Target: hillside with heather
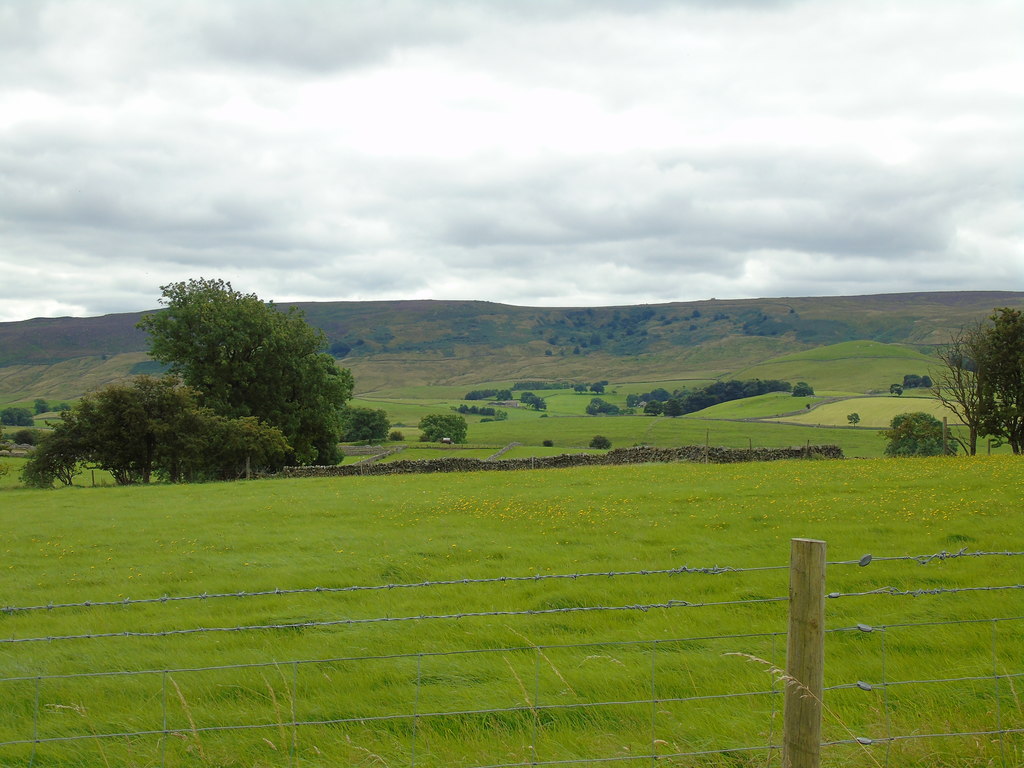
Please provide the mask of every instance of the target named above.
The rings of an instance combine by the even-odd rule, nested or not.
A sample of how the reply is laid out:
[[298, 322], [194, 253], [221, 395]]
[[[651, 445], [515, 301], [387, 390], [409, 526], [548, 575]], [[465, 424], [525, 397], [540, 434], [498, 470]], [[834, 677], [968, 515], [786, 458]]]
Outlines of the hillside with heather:
[[[331, 354], [354, 372], [359, 393], [401, 386], [458, 385], [517, 378], [645, 380], [721, 377], [781, 358], [790, 359], [789, 369], [799, 372], [799, 352], [858, 340], [907, 345], [925, 355], [960, 328], [984, 319], [996, 306], [1024, 306], [1024, 292], [950, 292], [837, 297], [719, 300], [613, 307], [569, 308], [522, 307], [478, 301], [402, 301], [297, 303], [309, 322], [325, 332]], [[146, 355], [147, 337], [135, 327], [146, 311], [87, 318], [42, 318], [0, 324], [0, 399], [13, 401], [30, 397], [71, 398], [126, 375], [160, 370]]]

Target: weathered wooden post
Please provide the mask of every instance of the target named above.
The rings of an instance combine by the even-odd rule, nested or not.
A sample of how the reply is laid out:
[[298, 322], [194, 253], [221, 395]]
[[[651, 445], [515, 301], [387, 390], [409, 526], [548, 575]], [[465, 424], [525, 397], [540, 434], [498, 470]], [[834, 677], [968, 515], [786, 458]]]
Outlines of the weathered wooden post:
[[784, 707], [783, 766], [787, 768], [819, 768], [824, 674], [824, 641], [826, 546], [824, 541], [805, 539], [792, 539], [791, 544], [789, 603], [789, 626], [787, 642], [786, 681]]

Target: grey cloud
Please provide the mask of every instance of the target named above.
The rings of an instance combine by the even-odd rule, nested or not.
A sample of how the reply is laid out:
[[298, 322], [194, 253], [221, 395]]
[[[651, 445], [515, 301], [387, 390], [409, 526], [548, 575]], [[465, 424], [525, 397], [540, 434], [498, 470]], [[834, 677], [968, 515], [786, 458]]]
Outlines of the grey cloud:
[[587, 162], [535, 169], [517, 179], [506, 179], [499, 195], [479, 194], [479, 183], [447, 188], [448, 195], [435, 202], [439, 240], [474, 249], [517, 245], [521, 247], [582, 247], [603, 243], [633, 243], [640, 254], [650, 251], [653, 243], [670, 242], [681, 252], [706, 252], [715, 248], [743, 252], [767, 248], [842, 255], [873, 253], [887, 258], [937, 252], [947, 247], [953, 234], [950, 223], [959, 199], [954, 188], [937, 187], [933, 179], [868, 164], [810, 154], [793, 153], [775, 158], [694, 158], [699, 173], [668, 174], [655, 170], [636, 171], [637, 157], [620, 157], [620, 166], [600, 174], [610, 183], [595, 187]]
[[313, 73], [351, 69], [386, 61], [399, 50], [427, 45], [451, 44], [466, 35], [459, 10], [433, 4], [370, 0], [346, 0], [342, 2], [323, 2], [319, 0], [291, 0], [287, 3], [265, 0], [237, 1], [217, 4], [216, 11], [206, 21], [200, 33], [211, 55], [244, 64], [255, 64]]

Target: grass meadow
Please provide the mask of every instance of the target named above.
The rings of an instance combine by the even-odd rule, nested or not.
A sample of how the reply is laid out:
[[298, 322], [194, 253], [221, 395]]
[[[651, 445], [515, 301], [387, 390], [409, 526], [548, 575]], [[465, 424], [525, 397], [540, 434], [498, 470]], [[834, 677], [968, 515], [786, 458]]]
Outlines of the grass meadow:
[[[827, 612], [825, 741], [901, 737], [891, 744], [827, 746], [822, 765], [979, 766], [1023, 764], [1024, 591], [950, 589], [1021, 585], [1024, 557], [995, 556], [914, 562], [881, 557], [961, 551], [1024, 551], [1024, 471], [1018, 457], [797, 461], [724, 466], [689, 464], [601, 467], [525, 472], [262, 481], [202, 485], [0, 491], [3, 603], [0, 627], [0, 764], [7, 766], [428, 766], [650, 764], [697, 766], [780, 766], [781, 710], [780, 685], [762, 662], [784, 664], [788, 544], [792, 537], [822, 538], [830, 546]], [[427, 586], [332, 592], [312, 589], [467, 581]], [[722, 573], [641, 573], [682, 567], [738, 568]], [[888, 587], [929, 593], [852, 595]], [[512, 579], [610, 572], [620, 575]], [[865, 568], [855, 563], [867, 552], [877, 559]]]
[[763, 379], [802, 380], [809, 382], [816, 390], [839, 389], [860, 392], [887, 392], [891, 383], [902, 383], [904, 374], [933, 375], [940, 366], [937, 359], [909, 346], [862, 340], [839, 343], [780, 356], [737, 372], [733, 377], [739, 379], [759, 378]]

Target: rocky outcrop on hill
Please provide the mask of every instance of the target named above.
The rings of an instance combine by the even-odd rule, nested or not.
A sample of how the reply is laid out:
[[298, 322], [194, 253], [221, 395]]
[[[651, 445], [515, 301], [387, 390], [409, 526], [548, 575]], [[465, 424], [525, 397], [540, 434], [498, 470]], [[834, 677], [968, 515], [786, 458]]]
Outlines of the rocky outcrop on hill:
[[534, 469], [677, 462], [683, 461], [701, 463], [728, 463], [798, 459], [840, 459], [844, 457], [840, 447], [832, 445], [786, 448], [735, 449], [700, 446], [684, 446], [677, 448], [636, 447], [612, 450], [605, 454], [567, 454], [551, 457], [538, 457], [492, 461], [469, 458], [449, 457], [418, 461], [402, 460], [385, 463], [326, 466], [286, 467], [282, 474], [287, 477], [334, 477], [338, 476], [491, 471], [513, 471]]

